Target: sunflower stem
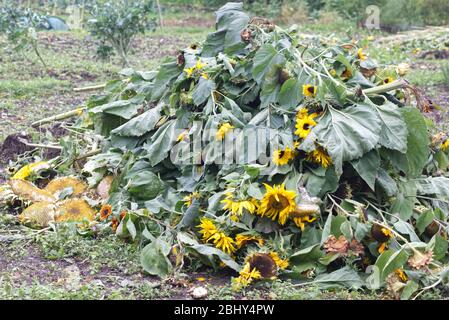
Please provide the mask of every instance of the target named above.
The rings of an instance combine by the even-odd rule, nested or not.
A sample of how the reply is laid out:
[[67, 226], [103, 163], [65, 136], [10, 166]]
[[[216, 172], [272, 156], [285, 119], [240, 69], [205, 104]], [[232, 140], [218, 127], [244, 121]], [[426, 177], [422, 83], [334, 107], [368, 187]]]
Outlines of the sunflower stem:
[[394, 90], [405, 87], [408, 83], [404, 80], [400, 79], [387, 84], [382, 85], [362, 90], [362, 92], [366, 95], [374, 95], [382, 93], [385, 93]]
[[51, 123], [55, 121], [65, 120], [74, 116], [79, 116], [86, 108], [81, 107], [83, 108], [77, 108], [77, 109], [66, 112], [53, 116], [36, 121], [31, 124], [31, 126], [35, 128], [41, 126], [45, 124]]

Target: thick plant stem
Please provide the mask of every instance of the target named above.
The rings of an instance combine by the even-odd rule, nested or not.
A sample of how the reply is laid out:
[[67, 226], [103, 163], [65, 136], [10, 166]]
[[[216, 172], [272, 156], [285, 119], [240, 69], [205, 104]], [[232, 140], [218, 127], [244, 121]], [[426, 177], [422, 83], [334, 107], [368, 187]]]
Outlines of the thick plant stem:
[[87, 86], [89, 87], [74, 88], [73, 91], [77, 92], [81, 92], [97, 90], [102, 89], [106, 87], [106, 84], [98, 84], [100, 85]]
[[363, 90], [364, 95], [374, 95], [382, 93], [384, 93], [404, 87], [408, 85], [407, 81], [400, 79], [402, 80], [397, 80], [387, 84], [382, 85], [367, 89]]
[[56, 121], [58, 121], [70, 118], [74, 116], [80, 116], [85, 109], [86, 108], [78, 108], [78, 109], [70, 111], [60, 114], [50, 117], [39, 120], [31, 124], [32, 127], [36, 127]]

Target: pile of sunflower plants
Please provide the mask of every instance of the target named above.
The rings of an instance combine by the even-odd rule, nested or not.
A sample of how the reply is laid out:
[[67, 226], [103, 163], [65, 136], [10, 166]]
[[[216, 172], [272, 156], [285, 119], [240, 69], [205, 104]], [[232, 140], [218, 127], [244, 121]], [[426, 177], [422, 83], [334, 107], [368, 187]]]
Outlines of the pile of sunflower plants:
[[[26, 178], [41, 173], [36, 162], [17, 171], [3, 192], [41, 206], [41, 225], [77, 220], [84, 235], [95, 235], [101, 230], [138, 243], [142, 246], [141, 263], [146, 272], [162, 277], [206, 267], [233, 270], [232, 285], [235, 291], [277, 278], [288, 278], [298, 285], [314, 284], [326, 289], [339, 287], [374, 290], [385, 288], [395, 298], [416, 298], [427, 290], [444, 286], [448, 279], [448, 218], [449, 212], [448, 135], [442, 132], [431, 138], [417, 91], [401, 78], [404, 71], [380, 66], [352, 42], [330, 46], [301, 40], [295, 27], [285, 30], [262, 18], [250, 18], [239, 3], [228, 3], [216, 12], [216, 30], [201, 43], [194, 43], [150, 72], [123, 71], [124, 79], [108, 82], [104, 93], [91, 98], [84, 108], [71, 113], [79, 116], [70, 136], [62, 139], [63, 154], [40, 169], [55, 170], [60, 177], [41, 189]], [[24, 223], [34, 221], [35, 212], [28, 207], [19, 216]], [[42, 221], [42, 215], [52, 210], [53, 215]]]

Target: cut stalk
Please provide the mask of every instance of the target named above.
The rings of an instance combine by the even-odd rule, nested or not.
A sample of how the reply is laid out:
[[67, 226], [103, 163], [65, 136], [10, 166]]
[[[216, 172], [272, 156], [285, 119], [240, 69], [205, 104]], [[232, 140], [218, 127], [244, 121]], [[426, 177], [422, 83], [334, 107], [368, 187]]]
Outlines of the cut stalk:
[[106, 87], [106, 84], [101, 84], [97, 85], [91, 86], [79, 88], [74, 88], [73, 91], [78, 92], [92, 91], [102, 89]]
[[82, 114], [82, 112], [87, 108], [79, 108], [74, 110], [63, 113], [57, 115], [42, 119], [32, 123], [31, 126], [35, 128], [41, 126], [45, 124], [51, 123], [55, 121], [58, 121], [70, 118], [74, 116], [78, 116]]
[[402, 80], [397, 80], [390, 83], [363, 90], [364, 95], [374, 95], [382, 93], [385, 93], [394, 90], [405, 87], [408, 83], [404, 80], [400, 79]]
[[19, 139], [19, 141], [27, 146], [29, 146], [35, 148], [51, 149], [62, 150], [62, 147], [58, 146], [50, 145], [38, 144], [30, 143], [23, 139]]

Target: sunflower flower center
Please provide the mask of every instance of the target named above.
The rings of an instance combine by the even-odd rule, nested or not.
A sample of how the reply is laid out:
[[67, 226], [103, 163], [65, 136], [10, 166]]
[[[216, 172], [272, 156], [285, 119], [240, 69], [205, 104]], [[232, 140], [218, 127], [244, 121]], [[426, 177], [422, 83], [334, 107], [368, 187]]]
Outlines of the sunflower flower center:
[[281, 195], [272, 195], [269, 199], [270, 206], [273, 208], [277, 210], [282, 210], [288, 207], [289, 203], [288, 199], [285, 197]]

